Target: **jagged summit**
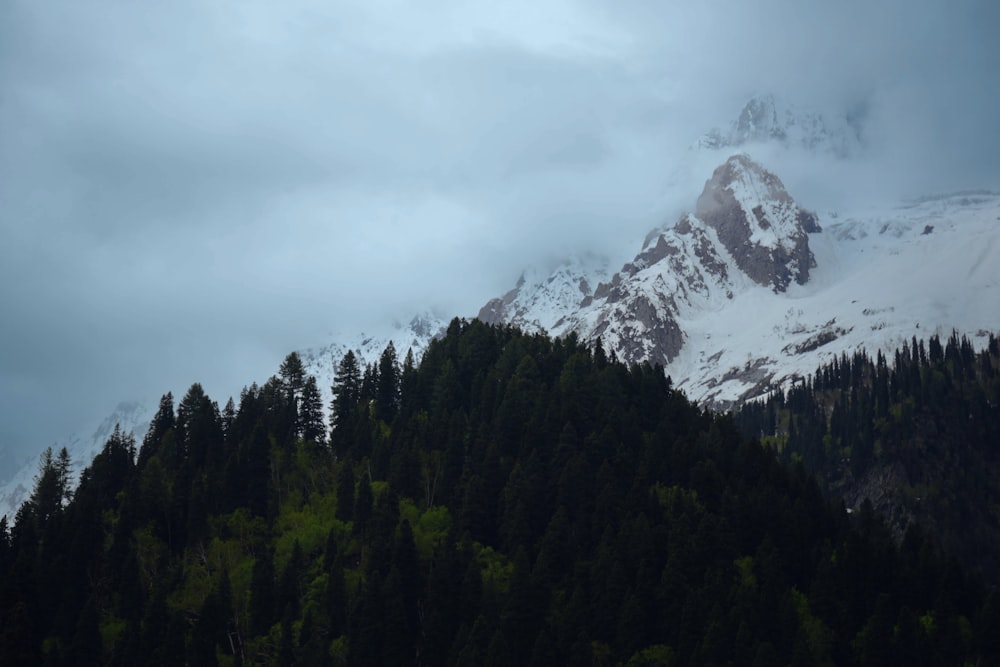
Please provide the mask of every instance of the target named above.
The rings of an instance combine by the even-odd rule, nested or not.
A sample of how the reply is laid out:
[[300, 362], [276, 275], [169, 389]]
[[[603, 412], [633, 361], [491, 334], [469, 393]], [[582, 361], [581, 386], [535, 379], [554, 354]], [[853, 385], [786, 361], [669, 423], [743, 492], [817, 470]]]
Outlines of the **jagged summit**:
[[758, 284], [772, 287], [777, 291], [784, 291], [792, 280], [800, 284], [807, 282], [810, 270], [816, 263], [809, 249], [807, 234], [821, 231], [816, 216], [798, 206], [791, 197], [778, 177], [755, 162], [746, 153], [731, 157], [714, 171], [697, 202], [695, 214], [717, 233], [720, 240], [739, 268]]
[[845, 113], [826, 113], [789, 103], [770, 93], [753, 96], [745, 103], [737, 117], [727, 129], [713, 128], [698, 140], [696, 147], [713, 150], [737, 148], [758, 143], [776, 143], [784, 146], [829, 153], [844, 159], [857, 153], [861, 145], [860, 138], [861, 132], [856, 119]]
[[860, 349], [889, 353], [911, 339], [960, 332], [982, 344], [987, 332], [1000, 329], [1000, 245], [994, 242], [1000, 218], [1000, 195], [992, 192], [962, 193], [913, 201], [885, 209], [869, 209], [850, 215], [829, 214], [821, 219], [797, 204], [778, 178], [743, 153], [729, 158], [712, 173], [692, 212], [649, 233], [634, 258], [609, 277], [589, 279], [595, 290], [571, 305], [541, 299], [546, 278], [524, 277], [515, 290], [520, 308], [509, 321], [499, 309], [493, 321], [510, 322], [531, 330], [544, 317], [555, 324], [546, 330], [555, 336], [573, 333], [589, 343], [600, 342], [623, 361], [658, 363], [691, 398], [718, 408], [726, 408], [803, 377], [833, 357]]
[[758, 285], [783, 293], [792, 281], [804, 284], [814, 263], [806, 235], [820, 231], [815, 215], [799, 207], [785, 189], [779, 178], [744, 154], [731, 157], [713, 173], [700, 196], [694, 214], [683, 215], [673, 226], [657, 228], [647, 236], [639, 253], [612, 276], [586, 275], [583, 263], [567, 263], [548, 277], [521, 278], [513, 291], [484, 305], [479, 318], [562, 335], [572, 332], [592, 343], [598, 340], [626, 362], [650, 361], [666, 365], [676, 359], [688, 338], [679, 322], [691, 313], [712, 307]]

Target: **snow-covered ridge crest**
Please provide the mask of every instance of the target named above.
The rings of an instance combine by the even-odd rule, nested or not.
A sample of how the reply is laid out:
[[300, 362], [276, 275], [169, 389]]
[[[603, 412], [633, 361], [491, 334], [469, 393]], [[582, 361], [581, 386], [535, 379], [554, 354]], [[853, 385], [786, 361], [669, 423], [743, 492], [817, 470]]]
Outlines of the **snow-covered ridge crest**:
[[510, 324], [528, 331], [553, 332], [563, 328], [566, 314], [575, 310], [584, 299], [591, 296], [600, 281], [608, 279], [610, 274], [607, 258], [593, 253], [566, 259], [550, 273], [529, 269], [522, 273], [514, 288], [502, 296], [489, 300], [479, 311], [477, 318], [489, 324]]

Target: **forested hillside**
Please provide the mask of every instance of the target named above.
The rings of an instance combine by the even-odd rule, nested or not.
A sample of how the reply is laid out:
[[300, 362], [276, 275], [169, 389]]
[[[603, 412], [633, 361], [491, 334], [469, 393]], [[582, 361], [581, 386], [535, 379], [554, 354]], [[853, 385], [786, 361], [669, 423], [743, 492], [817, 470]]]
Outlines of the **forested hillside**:
[[899, 539], [911, 524], [927, 534], [929, 539], [984, 576], [992, 585], [1000, 585], [1000, 341], [992, 336], [984, 350], [976, 353], [968, 339], [953, 334], [944, 344], [937, 336], [925, 342], [914, 339], [888, 359], [879, 354], [873, 360], [861, 351], [851, 357], [844, 356], [817, 370], [814, 376], [785, 393], [779, 391], [767, 401], [742, 407], [736, 418], [743, 430], [777, 449], [784, 460], [801, 461], [808, 470], [816, 473], [827, 494], [845, 499], [849, 507], [857, 507], [867, 498], [884, 518]]
[[339, 364], [328, 431], [315, 382], [293, 353], [267, 384], [249, 387], [221, 410], [196, 383], [176, 405], [169, 393], [141, 446], [118, 432], [82, 474], [78, 489], [70, 491], [66, 458], [51, 454], [43, 462], [32, 498], [0, 533], [0, 665], [677, 665], [990, 664], [1000, 660], [1000, 599], [911, 530], [899, 547], [868, 506], [854, 517], [827, 501], [802, 465], [786, 466], [769, 449], [741, 435], [732, 419], [700, 410], [674, 389], [659, 367], [623, 365], [569, 337], [561, 340], [455, 319], [445, 337], [430, 344], [419, 366], [387, 347], [378, 364], [363, 369], [350, 353]]

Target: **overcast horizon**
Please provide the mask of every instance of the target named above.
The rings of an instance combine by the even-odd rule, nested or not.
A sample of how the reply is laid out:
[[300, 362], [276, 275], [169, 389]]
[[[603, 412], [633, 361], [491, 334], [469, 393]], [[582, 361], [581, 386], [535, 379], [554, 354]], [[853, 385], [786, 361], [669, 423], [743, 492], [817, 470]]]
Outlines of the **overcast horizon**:
[[0, 450], [24, 457], [108, 413], [119, 401], [180, 393], [197, 380], [220, 405], [247, 383], [266, 379], [289, 351], [323, 343], [330, 332], [362, 330], [430, 308], [447, 315], [473, 315], [486, 300], [510, 289], [522, 269], [588, 250], [621, 257], [651, 229], [690, 207], [721, 155], [690, 150], [704, 131], [729, 125], [751, 94], [772, 93], [803, 107], [858, 119], [864, 149], [850, 160], [798, 154], [768, 156], [792, 194], [808, 208], [847, 206], [867, 198], [893, 198], [972, 188], [1000, 188], [1000, 50], [992, 33], [1000, 22], [1000, 4], [978, 1], [800, 3], [792, 0], [610, 3], [586, 1], [488, 3], [322, 2], [174, 2], [155, 5], [107, 1], [12, 2], [0, 4], [0, 303], [4, 318], [0, 363]]

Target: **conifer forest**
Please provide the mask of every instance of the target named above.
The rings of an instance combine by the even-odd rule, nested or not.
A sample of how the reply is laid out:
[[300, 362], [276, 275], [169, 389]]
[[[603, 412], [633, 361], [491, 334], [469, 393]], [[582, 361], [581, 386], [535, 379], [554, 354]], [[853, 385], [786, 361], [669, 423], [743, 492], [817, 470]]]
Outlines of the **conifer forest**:
[[723, 415], [690, 403], [658, 366], [626, 365], [570, 336], [560, 340], [457, 318], [419, 361], [390, 347], [368, 366], [349, 351], [339, 362], [330, 406], [294, 352], [263, 386], [251, 385], [221, 407], [196, 383], [179, 400], [167, 393], [141, 443], [118, 430], [90, 464], [50, 451], [43, 456], [31, 498], [10, 521], [0, 523], [0, 665], [294, 666], [427, 665], [763, 666], [778, 665], [1000, 665], [1000, 346], [995, 338], [978, 353], [965, 339], [914, 341], [891, 357], [842, 356], [786, 390]]

